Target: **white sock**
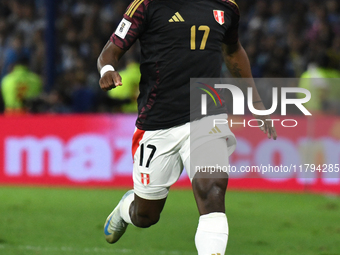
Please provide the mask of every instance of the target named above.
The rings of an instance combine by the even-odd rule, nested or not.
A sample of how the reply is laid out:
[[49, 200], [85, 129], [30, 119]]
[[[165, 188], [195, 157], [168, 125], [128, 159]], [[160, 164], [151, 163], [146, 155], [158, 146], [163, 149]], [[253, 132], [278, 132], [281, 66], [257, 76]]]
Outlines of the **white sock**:
[[229, 230], [228, 225], [227, 218], [225, 214], [216, 212], [217, 213], [212, 213], [200, 216], [197, 231], [195, 237], [195, 242], [198, 253], [198, 255], [213, 255], [211, 254], [220, 255], [224, 255], [226, 249], [228, 238]]
[[121, 203], [120, 208], [120, 212], [121, 216], [125, 222], [133, 225], [132, 221], [131, 220], [130, 214], [129, 212], [130, 206], [134, 199], [134, 193], [132, 193], [125, 197], [125, 198]]

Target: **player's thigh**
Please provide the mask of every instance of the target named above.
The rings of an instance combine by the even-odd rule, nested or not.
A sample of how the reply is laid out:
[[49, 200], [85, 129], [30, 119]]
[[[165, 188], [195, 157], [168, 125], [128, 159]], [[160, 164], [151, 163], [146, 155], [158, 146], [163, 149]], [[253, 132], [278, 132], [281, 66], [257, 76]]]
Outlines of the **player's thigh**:
[[187, 172], [191, 181], [192, 181], [194, 177], [199, 178], [222, 178], [228, 175], [230, 169], [229, 160], [229, 149], [227, 143], [227, 139], [224, 137], [219, 137], [214, 139], [205, 141], [201, 144], [195, 148], [188, 146], [190, 151], [184, 161], [184, 165]]
[[[228, 158], [236, 148], [236, 141], [235, 137], [230, 130], [228, 125], [214, 125], [214, 119], [227, 119], [227, 114], [221, 114], [219, 115], [206, 117], [191, 123], [190, 132], [190, 139], [188, 139], [181, 150], [181, 155], [183, 159], [185, 167], [191, 181], [196, 174], [201, 176], [204, 175], [210, 177], [214, 176], [218, 177], [218, 173], [229, 171], [229, 162]], [[209, 174], [205, 174], [205, 172], [209, 172]]]
[[170, 129], [172, 130], [146, 131], [140, 140], [137, 148], [134, 154], [133, 177], [135, 194], [140, 198], [146, 200], [159, 200], [163, 201], [167, 196], [171, 185], [172, 185], [178, 180], [183, 168], [183, 164], [179, 153], [178, 153], [180, 146], [180, 137], [173, 136], [176, 130]]

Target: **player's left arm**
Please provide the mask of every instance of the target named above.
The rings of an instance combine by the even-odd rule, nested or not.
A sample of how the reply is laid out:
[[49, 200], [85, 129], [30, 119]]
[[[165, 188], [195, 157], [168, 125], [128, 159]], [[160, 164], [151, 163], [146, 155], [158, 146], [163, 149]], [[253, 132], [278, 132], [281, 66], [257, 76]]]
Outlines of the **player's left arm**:
[[[253, 103], [254, 107], [258, 110], [266, 110], [265, 106], [264, 106], [260, 96], [255, 85], [255, 83], [252, 76], [250, 64], [247, 54], [239, 41], [235, 44], [228, 45], [226, 44], [222, 44], [222, 49], [223, 57], [227, 67], [231, 73], [233, 77], [238, 78], [248, 78], [247, 81], [248, 86], [253, 88]], [[264, 126], [261, 127], [261, 130], [267, 135], [269, 139], [272, 138], [276, 141], [277, 135], [274, 125], [272, 121], [265, 121], [270, 120], [270, 116], [261, 116], [253, 114], [256, 119], [260, 119], [264, 122]]]

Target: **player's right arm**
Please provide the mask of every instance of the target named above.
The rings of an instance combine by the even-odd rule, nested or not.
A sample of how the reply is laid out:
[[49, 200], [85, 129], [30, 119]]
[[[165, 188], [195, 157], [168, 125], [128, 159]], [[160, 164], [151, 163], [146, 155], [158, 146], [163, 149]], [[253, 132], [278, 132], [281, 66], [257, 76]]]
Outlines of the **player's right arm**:
[[126, 52], [114, 44], [110, 41], [108, 41], [106, 45], [104, 47], [97, 61], [97, 66], [98, 70], [101, 74], [101, 78], [99, 82], [101, 89], [105, 91], [111, 90], [117, 86], [121, 86], [122, 85], [122, 81], [121, 77], [118, 72], [114, 70], [114, 67], [118, 65], [120, 59], [124, 54]]
[[133, 0], [127, 9], [124, 15], [122, 20], [108, 42], [103, 49], [99, 57], [97, 62], [98, 70], [101, 74], [101, 78], [99, 82], [102, 89], [106, 91], [116, 87], [122, 85], [122, 81], [121, 77], [118, 72], [114, 71], [114, 67], [117, 66], [119, 60], [124, 54], [130, 48], [143, 32], [146, 26], [146, 18], [147, 6], [150, 2], [150, 0]]

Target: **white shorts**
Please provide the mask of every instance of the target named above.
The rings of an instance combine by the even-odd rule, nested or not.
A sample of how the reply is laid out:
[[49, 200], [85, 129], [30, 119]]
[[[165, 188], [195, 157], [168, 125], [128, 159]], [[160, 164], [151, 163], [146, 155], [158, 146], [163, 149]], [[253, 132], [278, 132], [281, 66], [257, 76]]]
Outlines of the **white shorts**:
[[144, 199], [151, 200], [158, 200], [167, 197], [170, 187], [179, 179], [184, 166], [191, 180], [192, 180], [196, 166], [224, 165], [228, 165], [228, 158], [236, 148], [236, 141], [235, 137], [230, 130], [228, 125], [218, 125], [217, 128], [213, 126], [213, 119], [227, 119], [227, 114], [220, 114], [222, 115], [209, 116], [193, 122], [167, 129], [152, 131], [145, 131], [136, 129], [133, 138], [132, 146], [133, 160], [133, 177], [135, 194]]

